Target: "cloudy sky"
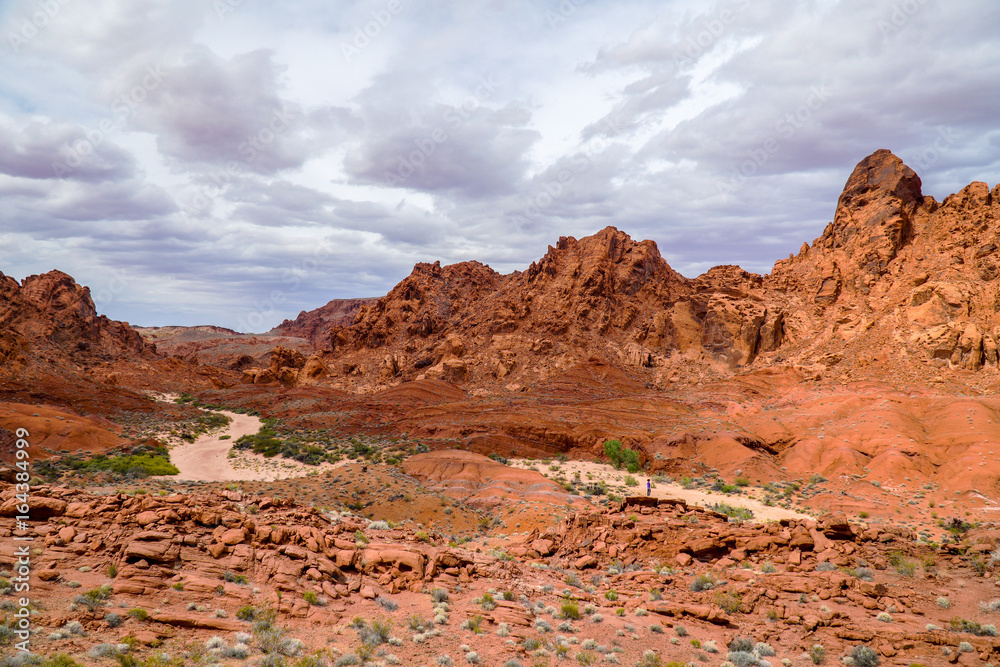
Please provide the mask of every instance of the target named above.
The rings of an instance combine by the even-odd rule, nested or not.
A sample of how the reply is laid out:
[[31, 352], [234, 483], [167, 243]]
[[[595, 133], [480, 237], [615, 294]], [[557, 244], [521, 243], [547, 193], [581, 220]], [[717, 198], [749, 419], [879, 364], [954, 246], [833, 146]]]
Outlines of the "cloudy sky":
[[993, 0], [507, 0], [448, 2], [437, 0], [0, 0], [0, 271], [15, 278], [59, 268], [90, 287], [101, 312], [139, 325], [214, 324], [258, 332], [334, 298], [383, 295], [418, 262], [479, 260], [502, 272], [522, 269], [562, 235], [585, 236], [608, 225], [656, 242], [672, 267], [692, 278], [716, 264], [735, 264], [760, 273], [820, 234], [855, 163], [878, 148], [891, 148], [922, 176], [925, 192], [940, 199], [974, 180], [1000, 181], [1000, 5]]

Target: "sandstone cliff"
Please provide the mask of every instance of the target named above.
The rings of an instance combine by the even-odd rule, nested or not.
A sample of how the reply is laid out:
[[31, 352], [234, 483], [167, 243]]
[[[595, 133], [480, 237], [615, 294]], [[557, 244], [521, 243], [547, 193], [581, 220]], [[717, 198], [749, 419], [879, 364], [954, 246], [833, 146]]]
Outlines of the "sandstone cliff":
[[520, 386], [541, 380], [595, 358], [633, 371], [652, 384], [690, 375], [719, 377], [776, 364], [790, 364], [817, 376], [837, 365], [837, 372], [882, 365], [897, 368], [904, 358], [912, 373], [936, 373], [938, 368], [997, 369], [1000, 334], [996, 221], [1000, 191], [976, 182], [940, 203], [922, 194], [920, 177], [888, 150], [879, 150], [861, 161], [847, 181], [831, 222], [819, 237], [762, 277], [733, 266], [718, 266], [691, 280], [672, 270], [652, 241], [637, 242], [612, 226], [583, 239], [564, 237], [527, 270], [503, 276], [476, 261], [447, 266], [421, 264], [386, 296], [359, 309], [353, 323], [332, 327], [329, 342], [334, 357], [325, 361], [344, 386], [363, 391], [422, 376], [481, 386]]

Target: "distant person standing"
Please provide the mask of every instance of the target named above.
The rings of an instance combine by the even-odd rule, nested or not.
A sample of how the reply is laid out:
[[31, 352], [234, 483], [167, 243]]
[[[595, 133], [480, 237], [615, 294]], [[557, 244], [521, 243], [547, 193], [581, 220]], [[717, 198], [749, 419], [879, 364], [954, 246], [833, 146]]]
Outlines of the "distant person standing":
[[647, 479], [647, 496], [650, 496], [651, 494], [651, 480], [649, 479]]

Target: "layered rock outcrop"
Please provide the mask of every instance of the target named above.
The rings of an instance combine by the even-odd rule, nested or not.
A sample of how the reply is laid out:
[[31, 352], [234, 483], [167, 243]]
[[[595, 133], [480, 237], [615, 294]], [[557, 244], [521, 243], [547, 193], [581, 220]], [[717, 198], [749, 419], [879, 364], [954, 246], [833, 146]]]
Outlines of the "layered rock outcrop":
[[20, 283], [0, 273], [0, 366], [9, 370], [22, 367], [33, 356], [55, 357], [88, 365], [123, 357], [132, 358], [152, 355], [156, 347], [145, 342], [139, 334], [126, 323], [115, 321], [97, 313], [89, 288], [78, 285], [70, 276], [60, 271], [52, 271], [46, 274], [29, 276]]
[[[893, 359], [967, 369], [998, 368], [1000, 324], [995, 315], [1000, 303], [997, 216], [1000, 211], [1000, 191], [977, 182], [940, 203], [922, 193], [920, 177], [884, 148], [862, 160], [847, 180], [832, 221], [818, 238], [762, 277], [733, 266], [718, 266], [691, 280], [671, 270], [652, 241], [637, 242], [611, 226], [587, 238], [563, 237], [525, 271], [502, 275], [475, 261], [448, 266], [421, 264], [387, 296], [360, 309], [353, 324], [333, 328], [329, 342], [339, 360], [333, 372], [353, 378], [347, 382], [360, 391], [420, 377], [444, 379], [460, 384], [516, 386], [564, 371], [595, 356], [641, 374], [648, 368], [655, 379], [701, 367], [725, 375], [744, 369], [789, 362], [812, 372], [822, 372], [840, 362], [867, 364], [883, 348]], [[844, 352], [851, 345], [864, 352], [865, 359]]]

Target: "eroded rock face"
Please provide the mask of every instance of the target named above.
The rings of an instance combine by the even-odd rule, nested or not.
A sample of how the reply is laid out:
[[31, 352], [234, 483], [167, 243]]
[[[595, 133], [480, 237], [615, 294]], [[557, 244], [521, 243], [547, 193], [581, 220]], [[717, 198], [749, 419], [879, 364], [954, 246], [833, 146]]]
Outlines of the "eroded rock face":
[[0, 274], [0, 364], [12, 364], [19, 360], [23, 363], [28, 350], [36, 350], [40, 353], [91, 363], [122, 357], [139, 357], [155, 353], [155, 347], [143, 341], [142, 337], [126, 323], [118, 322], [98, 314], [88, 288], [79, 285], [68, 275], [60, 271], [52, 271], [45, 274], [29, 276], [19, 284], [11, 278]]
[[652, 241], [637, 242], [612, 227], [580, 240], [566, 236], [525, 271], [503, 276], [474, 261], [445, 267], [421, 264], [387, 296], [360, 310], [354, 324], [334, 329], [329, 340], [337, 355], [350, 361], [356, 388], [424, 377], [471, 385], [500, 380], [507, 384], [566, 370], [597, 356], [638, 373], [643, 369], [700, 367], [726, 373], [782, 360], [820, 374], [837, 363], [856, 363], [840, 349], [851, 340], [878, 347], [893, 339], [890, 355], [962, 369], [996, 368], [998, 360], [994, 315], [1000, 302], [996, 279], [1000, 277], [999, 238], [993, 230], [1000, 208], [1000, 192], [977, 182], [940, 203], [922, 195], [920, 177], [889, 151], [882, 149], [863, 159], [849, 176], [835, 209], [834, 219], [811, 245], [805, 243], [797, 256], [777, 262], [770, 276], [758, 276], [734, 266], [718, 266], [691, 280], [672, 271]]

